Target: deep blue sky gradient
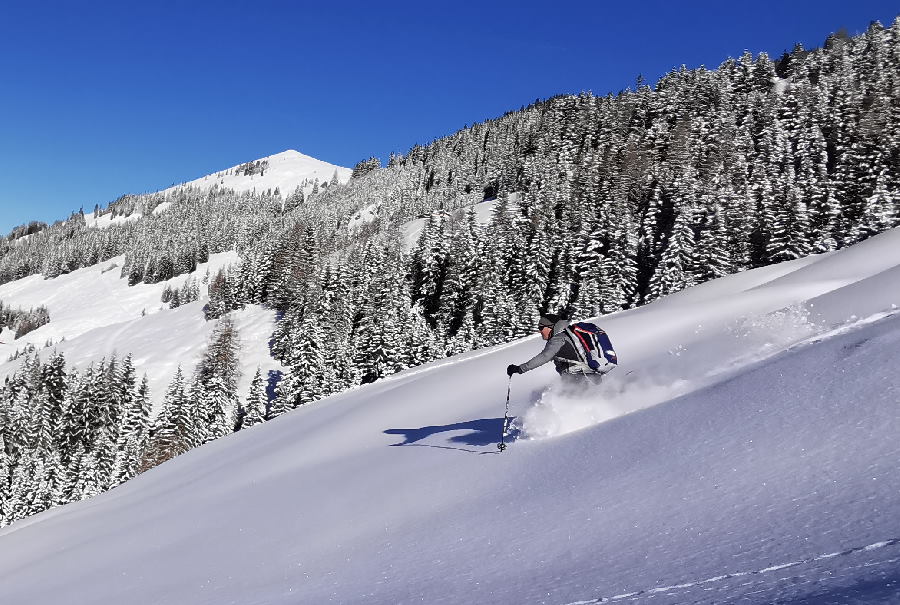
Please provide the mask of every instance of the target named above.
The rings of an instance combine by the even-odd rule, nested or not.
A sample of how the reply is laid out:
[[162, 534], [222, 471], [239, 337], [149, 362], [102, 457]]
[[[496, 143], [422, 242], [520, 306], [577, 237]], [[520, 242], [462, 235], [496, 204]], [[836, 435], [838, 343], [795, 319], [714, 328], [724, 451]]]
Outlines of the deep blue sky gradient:
[[382, 158], [555, 94], [586, 91], [603, 94], [628, 88], [640, 73], [650, 83], [679, 65], [714, 67], [746, 50], [779, 56], [799, 41], [808, 48], [820, 46], [828, 34], [844, 27], [852, 34], [863, 32], [873, 19], [889, 25], [900, 11], [896, 0], [788, 0], [755, 2], [646, 0], [641, 2], [442, 1], [340, 2], [196, 0], [189, 2], [5, 2], [0, 22], [0, 234], [27, 220], [56, 221], [74, 210], [107, 204], [121, 194], [151, 191], [290, 148], [348, 168], [371, 155]]

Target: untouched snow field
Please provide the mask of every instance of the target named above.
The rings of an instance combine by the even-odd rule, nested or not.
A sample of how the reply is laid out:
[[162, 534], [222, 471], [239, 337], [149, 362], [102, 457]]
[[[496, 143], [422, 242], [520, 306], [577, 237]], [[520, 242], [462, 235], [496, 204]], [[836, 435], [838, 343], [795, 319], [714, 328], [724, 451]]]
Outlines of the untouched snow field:
[[[598, 389], [576, 396], [561, 393], [552, 370], [546, 366], [508, 381], [503, 369], [535, 355], [542, 343], [537, 336], [419, 367], [330, 398], [185, 454], [101, 496], [30, 517], [0, 531], [0, 603], [134, 604], [507, 603], [900, 603], [900, 376], [900, 229], [845, 250], [734, 275], [670, 296], [645, 307], [600, 318], [623, 362]], [[503, 454], [496, 450], [508, 384], [518, 435]]]

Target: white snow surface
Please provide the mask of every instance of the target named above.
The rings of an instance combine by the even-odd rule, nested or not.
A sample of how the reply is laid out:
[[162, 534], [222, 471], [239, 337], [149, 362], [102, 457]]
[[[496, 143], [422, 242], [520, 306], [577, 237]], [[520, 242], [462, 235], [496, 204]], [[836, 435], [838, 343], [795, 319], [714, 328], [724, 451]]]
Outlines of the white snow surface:
[[[411, 220], [401, 225], [401, 231], [402, 239], [401, 244], [404, 251], [409, 252], [415, 248], [428, 219], [428, 217]], [[496, 199], [492, 200], [479, 202], [471, 206], [466, 206], [457, 210], [456, 215], [460, 217], [466, 213], [470, 207], [474, 207], [476, 214], [476, 224], [483, 226], [489, 223], [491, 219], [493, 210], [497, 203]], [[363, 219], [359, 219], [360, 213], [353, 218], [357, 220], [354, 227], [366, 221]], [[373, 212], [371, 208], [367, 208], [363, 213], [368, 213], [361, 216], [372, 216]]]
[[[166, 284], [177, 290], [188, 278], [202, 280], [208, 270], [212, 276], [222, 267], [239, 262], [235, 252], [210, 255], [210, 262], [199, 265], [196, 272], [156, 284], [138, 284], [129, 288], [126, 280], [120, 278], [120, 257], [49, 280], [38, 274], [0, 286], [0, 299], [5, 305], [27, 309], [44, 305], [50, 313], [50, 322], [16, 340], [8, 328], [0, 336], [0, 379], [10, 375], [20, 366], [24, 358], [7, 361], [17, 351], [22, 351], [32, 343], [44, 359], [54, 350], [64, 353], [68, 366], [83, 370], [88, 364], [116, 354], [120, 359], [130, 353], [139, 376], [147, 373], [154, 408], [158, 408], [179, 364], [188, 376], [204, 352], [215, 323], [205, 321], [202, 308], [209, 298], [204, 296], [198, 301], [173, 309], [160, 302]], [[284, 370], [269, 354], [268, 341], [274, 328], [275, 312], [258, 306], [251, 306], [232, 314], [241, 342], [240, 393], [243, 397], [258, 366], [264, 373]], [[205, 294], [205, 287], [201, 282], [201, 292]]]
[[113, 217], [112, 213], [102, 214], [96, 217], [94, 212], [85, 213], [85, 225], [88, 227], [104, 228], [113, 225], [139, 219], [142, 215], [140, 213], [136, 213], [126, 216], [119, 216]]
[[162, 193], [170, 193], [182, 187], [191, 187], [197, 189], [209, 189], [216, 185], [222, 188], [232, 189], [239, 193], [256, 190], [260, 194], [270, 189], [274, 191], [277, 187], [283, 196], [287, 196], [306, 181], [309, 183], [304, 187], [304, 194], [309, 194], [316, 179], [321, 183], [330, 181], [336, 171], [339, 182], [346, 183], [352, 173], [351, 169], [331, 164], [293, 150], [286, 151], [254, 161], [268, 161], [268, 168], [261, 174], [247, 176], [235, 173], [237, 166], [166, 189]]
[[[563, 393], [548, 366], [506, 381], [505, 365], [524, 362], [542, 347], [537, 336], [428, 364], [330, 398], [194, 450], [93, 499], [48, 511], [0, 530], [0, 603], [136, 604], [507, 603], [897, 603], [900, 586], [900, 376], [895, 368], [900, 348], [900, 230], [893, 230], [845, 250], [737, 274], [670, 296], [645, 307], [598, 318], [610, 335], [622, 362], [599, 387], [582, 394]], [[508, 388], [517, 433], [503, 454], [496, 447]]]

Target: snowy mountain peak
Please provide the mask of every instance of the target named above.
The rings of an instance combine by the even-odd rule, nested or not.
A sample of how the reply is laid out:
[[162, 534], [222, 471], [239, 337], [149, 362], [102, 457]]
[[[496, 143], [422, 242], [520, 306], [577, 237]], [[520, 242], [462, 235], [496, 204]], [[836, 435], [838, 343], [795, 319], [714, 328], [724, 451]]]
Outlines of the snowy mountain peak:
[[298, 187], [302, 187], [306, 193], [312, 190], [315, 182], [329, 182], [336, 173], [339, 182], [344, 183], [348, 181], [353, 170], [322, 161], [295, 150], [290, 149], [279, 153], [233, 166], [227, 169], [166, 189], [162, 193], [169, 193], [185, 187], [200, 189], [209, 189], [216, 185], [240, 192], [255, 190], [260, 193], [277, 188], [281, 193], [287, 195]]
[[296, 160], [316, 162], [321, 162], [321, 161], [298, 151], [293, 149], [289, 149], [282, 152], [261, 159], [263, 160], [278, 161], [289, 161]]

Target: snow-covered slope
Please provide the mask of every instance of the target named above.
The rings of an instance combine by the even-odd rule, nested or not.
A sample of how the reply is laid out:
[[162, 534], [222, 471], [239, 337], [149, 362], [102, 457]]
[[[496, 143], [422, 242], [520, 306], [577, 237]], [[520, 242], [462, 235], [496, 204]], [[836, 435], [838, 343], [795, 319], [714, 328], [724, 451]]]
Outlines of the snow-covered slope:
[[[120, 276], [121, 257], [48, 280], [38, 274], [0, 286], [0, 298], [6, 305], [26, 309], [43, 305], [49, 310], [51, 322], [15, 340], [9, 329], [0, 336], [0, 380], [14, 372], [22, 364], [22, 358], [8, 359], [31, 344], [43, 355], [56, 350], [64, 354], [68, 365], [83, 369], [90, 363], [117, 354], [120, 358], [131, 353], [138, 373], [147, 373], [153, 402], [158, 406], [179, 364], [188, 375], [200, 359], [215, 323], [205, 321], [202, 309], [208, 297], [172, 310], [160, 300], [166, 285], [176, 290], [188, 279], [202, 280], [208, 271], [214, 275], [219, 268], [238, 261], [237, 253], [212, 254], [209, 262], [200, 265], [194, 274], [175, 277], [167, 282], [130, 286]], [[274, 328], [275, 312], [258, 306], [251, 306], [233, 315], [241, 341], [241, 380], [238, 393], [244, 396], [256, 369], [282, 371], [281, 365], [269, 356], [268, 341]]]
[[268, 164], [262, 174], [244, 175], [237, 166], [164, 190], [163, 193], [169, 193], [181, 187], [192, 187], [196, 189], [208, 189], [216, 185], [239, 192], [254, 191], [261, 193], [278, 188], [285, 197], [305, 183], [304, 191], [308, 194], [312, 189], [315, 180], [328, 183], [337, 172], [339, 182], [346, 183], [352, 173], [351, 169], [331, 164], [303, 154], [294, 150], [289, 150], [255, 161]]
[[113, 217], [112, 214], [102, 214], [97, 217], [93, 211], [89, 213], [85, 213], [85, 223], [87, 227], [103, 228], [122, 223], [140, 219], [142, 215], [138, 213], [136, 213], [126, 216], [119, 216]]
[[[158, 405], [179, 364], [189, 373], [202, 354], [213, 325], [204, 321], [201, 310], [206, 299], [172, 310], [159, 301], [165, 286], [180, 287], [188, 277], [183, 275], [163, 283], [130, 287], [119, 277], [121, 257], [47, 281], [38, 274], [0, 286], [0, 300], [8, 306], [26, 309], [43, 305], [50, 311], [51, 322], [15, 341], [11, 329], [0, 332], [0, 380], [20, 367], [22, 359], [8, 359], [29, 345], [45, 352], [57, 350], [64, 354], [69, 365], [82, 369], [87, 364], [115, 354], [122, 356], [132, 353], [137, 371], [149, 375], [152, 401]], [[324, 162], [291, 149], [254, 162], [266, 166], [262, 174], [244, 175], [236, 166], [166, 190], [171, 193], [180, 187], [207, 189], [216, 185], [242, 192], [254, 190], [259, 193], [278, 188], [286, 198], [300, 185], [308, 195], [317, 181], [327, 184], [336, 173], [341, 183], [349, 179], [353, 170]], [[257, 366], [265, 372], [283, 370], [280, 364], [269, 356], [268, 341], [274, 326], [274, 312], [254, 305], [234, 315], [241, 338], [241, 371], [240, 394], [244, 395]], [[235, 253], [216, 254], [190, 278], [197, 279], [239, 259]], [[141, 218], [139, 214], [115, 217], [85, 213], [86, 226], [100, 228]], [[172, 202], [167, 200], [155, 208], [153, 212], [164, 212]]]
[[[405, 252], [409, 252], [413, 250], [417, 244], [423, 230], [427, 222], [428, 218], [418, 218], [402, 224], [400, 230], [402, 235], [401, 244]], [[476, 222], [480, 225], [485, 225], [489, 223], [493, 212], [497, 204], [496, 199], [491, 201], [484, 201], [474, 204]], [[365, 210], [351, 219], [350, 230], [354, 229], [357, 225], [365, 222], [367, 216], [372, 217], [371, 210], [367, 215]], [[468, 211], [469, 207], [465, 207], [456, 211], [458, 216], [462, 216]]]
[[510, 400], [520, 435], [502, 455], [495, 449], [508, 385], [504, 368], [532, 356], [542, 345], [535, 337], [416, 368], [310, 406], [190, 452], [92, 500], [49, 511], [0, 530], [0, 602], [5, 603], [489, 603], [842, 603], [897, 602], [900, 550], [900, 378], [895, 368], [900, 348], [900, 229], [843, 251], [730, 276], [640, 308], [602, 318], [623, 363], [597, 390], [580, 397], [561, 394], [548, 367], [512, 379]]

